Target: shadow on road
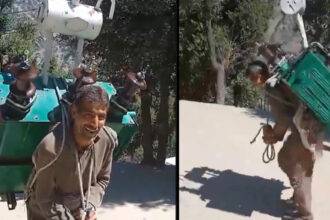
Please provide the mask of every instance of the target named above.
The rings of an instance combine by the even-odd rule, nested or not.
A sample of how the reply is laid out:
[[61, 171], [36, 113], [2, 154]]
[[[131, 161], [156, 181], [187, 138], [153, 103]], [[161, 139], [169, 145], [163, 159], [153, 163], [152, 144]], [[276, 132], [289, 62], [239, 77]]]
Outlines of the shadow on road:
[[217, 209], [245, 216], [251, 216], [252, 212], [255, 211], [277, 217], [281, 217], [283, 213], [283, 202], [280, 198], [282, 189], [286, 189], [282, 181], [271, 179], [266, 179], [256, 176], [243, 175], [229, 170], [220, 171], [205, 167], [195, 168], [188, 172], [184, 177], [189, 180], [203, 185], [199, 189], [183, 187], [179, 187], [181, 192], [187, 192], [198, 195], [204, 201], [208, 201], [206, 207]]
[[136, 203], [140, 208], [147, 209], [156, 207], [160, 205], [175, 205], [175, 194], [176, 180], [175, 173], [176, 171], [175, 166], [167, 166], [163, 169], [155, 169], [151, 167], [143, 166], [137, 164], [120, 162], [121, 163], [114, 163], [109, 186], [104, 197], [102, 205], [105, 206], [110, 206], [123, 205], [126, 203]]

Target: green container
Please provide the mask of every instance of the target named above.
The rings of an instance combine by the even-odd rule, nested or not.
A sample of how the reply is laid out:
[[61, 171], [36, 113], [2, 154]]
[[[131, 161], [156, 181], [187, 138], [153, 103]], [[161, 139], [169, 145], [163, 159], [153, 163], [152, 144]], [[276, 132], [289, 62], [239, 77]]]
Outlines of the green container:
[[299, 58], [297, 62], [291, 65], [291, 71], [279, 71], [282, 78], [289, 86], [292, 90], [314, 113], [319, 120], [326, 125], [330, 126], [330, 70], [326, 63], [326, 59], [325, 55], [316, 51], [310, 51], [312, 50], [306, 52]]
[[36, 122], [32, 123], [28, 122], [19, 122], [11, 121], [13, 122], [0, 123], [0, 135], [1, 139], [0, 150], [0, 162], [1, 160], [0, 169], [0, 193], [9, 192], [19, 192], [23, 191], [26, 183], [31, 171], [32, 166], [31, 161], [31, 156], [34, 150], [37, 145], [48, 132], [49, 127], [51, 123], [44, 123]]
[[[19, 121], [7, 121], [0, 124], [0, 194], [24, 191], [25, 185], [30, 174], [32, 167], [31, 157], [37, 145], [48, 132], [53, 123], [49, 122], [49, 116], [51, 116], [54, 109], [59, 107], [58, 95], [60, 96], [66, 92], [68, 85], [64, 79], [51, 77], [47, 86], [42, 86], [42, 79], [38, 78], [34, 81], [37, 88], [36, 93], [37, 97], [35, 102], [28, 113], [25, 118]], [[124, 123], [114, 121], [107, 124], [114, 129], [118, 133], [119, 144], [114, 153], [114, 159], [117, 159], [120, 155], [128, 146], [132, 137], [137, 130], [137, 126], [133, 123], [128, 122]], [[0, 105], [4, 103], [9, 92], [9, 86], [13, 79], [9, 74], [0, 73]], [[103, 82], [96, 83], [106, 90], [111, 98], [117, 92], [111, 84]]]

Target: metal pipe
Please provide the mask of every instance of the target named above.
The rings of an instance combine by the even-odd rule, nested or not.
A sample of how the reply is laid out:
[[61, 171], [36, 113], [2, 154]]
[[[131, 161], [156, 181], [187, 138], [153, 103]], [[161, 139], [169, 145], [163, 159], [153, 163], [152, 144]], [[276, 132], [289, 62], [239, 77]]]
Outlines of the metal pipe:
[[306, 32], [305, 30], [302, 15], [301, 17], [300, 13], [297, 13], [297, 19], [299, 28], [303, 41], [303, 46], [305, 49], [308, 48], [308, 44]]
[[45, 33], [46, 37], [46, 48], [44, 58], [44, 62], [43, 67], [41, 71], [43, 81], [43, 85], [46, 86], [48, 83], [48, 71], [50, 67], [50, 61], [52, 56], [53, 38], [53, 33], [48, 31]]
[[77, 6], [80, 2], [80, 0], [72, 0], [71, 3], [72, 1], [72, 5]]
[[115, 0], [111, 0], [111, 5], [109, 15], [109, 19], [113, 19], [114, 12], [115, 8], [115, 2], [116, 4]]
[[84, 39], [80, 38], [78, 38], [77, 47], [75, 61], [75, 67], [76, 67], [80, 64], [82, 59], [82, 55], [84, 43]]
[[95, 9], [100, 9], [101, 3], [102, 5], [103, 0], [98, 0], [95, 6]]

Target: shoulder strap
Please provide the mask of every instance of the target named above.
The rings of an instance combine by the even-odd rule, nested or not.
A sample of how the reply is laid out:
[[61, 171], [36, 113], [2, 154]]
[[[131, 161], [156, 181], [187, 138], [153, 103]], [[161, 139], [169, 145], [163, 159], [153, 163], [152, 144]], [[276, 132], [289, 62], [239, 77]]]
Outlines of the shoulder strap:
[[265, 94], [265, 95], [274, 99], [282, 104], [292, 107], [295, 107], [295, 105], [289, 101], [288, 101], [277, 95], [270, 91], [278, 90], [276, 91], [278, 91], [288, 95], [288, 96], [292, 94], [292, 92], [289, 87], [282, 82], [283, 81], [279, 81], [274, 85], [275, 84], [266, 83]]

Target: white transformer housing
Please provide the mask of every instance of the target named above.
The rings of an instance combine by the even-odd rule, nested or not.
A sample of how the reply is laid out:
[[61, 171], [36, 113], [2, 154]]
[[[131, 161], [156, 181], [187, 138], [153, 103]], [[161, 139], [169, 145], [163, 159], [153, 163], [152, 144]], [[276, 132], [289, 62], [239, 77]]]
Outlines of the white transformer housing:
[[71, 35], [76, 36], [83, 39], [94, 40], [99, 34], [102, 26], [103, 20], [103, 16], [101, 11], [96, 11], [94, 6], [85, 5], [79, 3], [75, 5], [70, 2], [72, 1], [62, 0], [44, 0], [42, 5], [39, 10], [38, 15], [38, 19], [40, 23], [43, 30], [55, 33], [60, 33], [66, 35]]

